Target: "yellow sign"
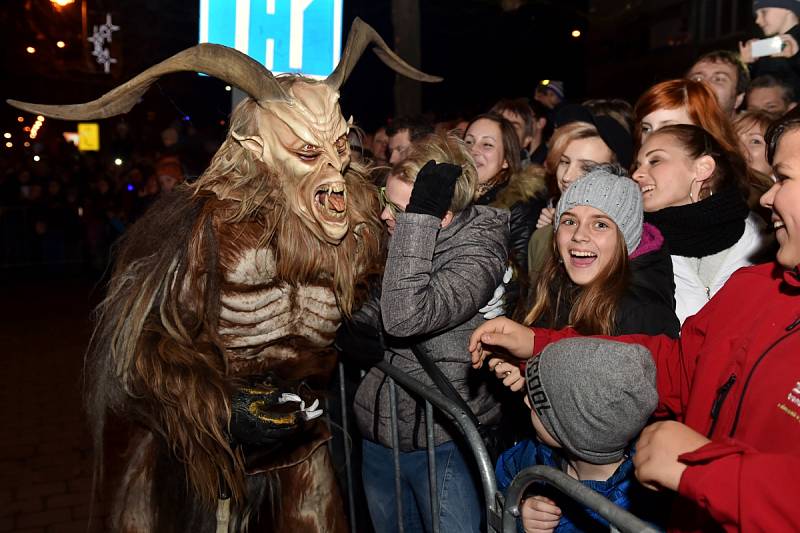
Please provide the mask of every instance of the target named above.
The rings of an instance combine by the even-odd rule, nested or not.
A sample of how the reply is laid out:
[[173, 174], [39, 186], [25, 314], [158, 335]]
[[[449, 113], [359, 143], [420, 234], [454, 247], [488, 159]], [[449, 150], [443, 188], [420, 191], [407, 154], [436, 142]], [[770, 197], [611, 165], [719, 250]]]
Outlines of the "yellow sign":
[[97, 151], [100, 149], [99, 126], [97, 123], [78, 123], [78, 132], [79, 138], [78, 147], [80, 151]]

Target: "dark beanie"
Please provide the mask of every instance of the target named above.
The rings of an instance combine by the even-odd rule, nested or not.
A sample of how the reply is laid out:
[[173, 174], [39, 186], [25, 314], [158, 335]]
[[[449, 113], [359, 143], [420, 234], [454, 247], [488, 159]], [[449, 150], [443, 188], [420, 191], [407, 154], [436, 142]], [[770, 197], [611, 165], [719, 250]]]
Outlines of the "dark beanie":
[[585, 106], [577, 104], [570, 104], [560, 107], [555, 116], [554, 124], [556, 128], [574, 122], [584, 122], [595, 126], [602, 140], [615, 155], [618, 163], [627, 170], [631, 166], [633, 157], [633, 138], [629, 131], [613, 118], [604, 115], [596, 116]]
[[781, 8], [789, 10], [795, 13], [800, 18], [800, 0], [754, 0], [753, 5], [753, 9], [754, 13], [757, 9], [766, 8]]
[[530, 360], [525, 368], [528, 398], [545, 428], [565, 449], [579, 459], [594, 464], [609, 464], [621, 460], [628, 445], [640, 432], [656, 407], [658, 398], [655, 382], [655, 365], [649, 351], [644, 346], [588, 337], [576, 337], [559, 341], [550, 345], [537, 357]]

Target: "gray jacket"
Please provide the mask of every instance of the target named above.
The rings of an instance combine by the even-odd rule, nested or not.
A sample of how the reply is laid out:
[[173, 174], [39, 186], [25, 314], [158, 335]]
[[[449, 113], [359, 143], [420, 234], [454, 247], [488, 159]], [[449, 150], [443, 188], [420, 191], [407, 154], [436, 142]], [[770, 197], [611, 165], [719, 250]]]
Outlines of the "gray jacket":
[[[491, 297], [494, 290], [501, 282], [508, 258], [509, 214], [507, 210], [481, 206], [470, 206], [458, 214], [446, 228], [439, 229], [440, 220], [429, 215], [403, 213], [397, 216], [395, 230], [390, 242], [381, 296], [369, 302], [355, 314], [354, 320], [378, 325], [382, 321], [386, 349], [384, 357], [391, 364], [422, 383], [435, 387], [410, 349], [410, 344], [417, 344], [427, 351], [445, 376], [467, 402], [482, 424], [499, 422], [500, 406], [487, 389], [486, 374], [473, 370], [467, 346], [470, 335], [484, 320], [478, 311]], [[384, 373], [374, 368], [367, 373], [357, 391], [354, 407], [358, 425], [365, 438], [391, 447], [389, 389]], [[423, 448], [425, 444], [424, 407], [419, 405], [401, 387], [397, 386], [400, 450], [407, 451]], [[437, 424], [435, 428], [435, 445], [452, 440], [453, 435]]]

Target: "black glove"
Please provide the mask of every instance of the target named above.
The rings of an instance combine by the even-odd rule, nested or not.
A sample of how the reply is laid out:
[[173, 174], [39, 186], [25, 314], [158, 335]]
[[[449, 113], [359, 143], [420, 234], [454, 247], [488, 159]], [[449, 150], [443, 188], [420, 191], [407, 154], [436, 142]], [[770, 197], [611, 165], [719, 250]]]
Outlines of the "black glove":
[[334, 343], [336, 348], [358, 363], [363, 369], [369, 369], [377, 362], [383, 360], [384, 350], [381, 333], [375, 327], [356, 322], [344, 321], [337, 331]]
[[258, 449], [266, 451], [278, 447], [284, 439], [301, 431], [308, 421], [320, 416], [322, 412], [318, 402], [314, 401], [307, 405], [299, 395], [301, 384], [282, 381], [272, 374], [249, 377], [244, 385], [235, 392], [232, 399], [231, 435], [235, 444], [243, 445], [248, 450]]
[[438, 218], [444, 218], [451, 204], [456, 182], [462, 171], [460, 166], [447, 163], [437, 163], [433, 160], [429, 160], [420, 170], [416, 178], [406, 212], [432, 215]]

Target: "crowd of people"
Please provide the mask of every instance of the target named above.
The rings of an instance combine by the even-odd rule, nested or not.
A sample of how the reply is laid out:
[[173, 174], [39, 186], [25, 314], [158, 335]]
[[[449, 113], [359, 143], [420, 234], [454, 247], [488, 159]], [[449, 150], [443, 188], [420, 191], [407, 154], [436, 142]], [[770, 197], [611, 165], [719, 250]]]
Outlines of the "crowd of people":
[[[361, 468], [370, 517], [377, 532], [397, 530], [396, 487], [402, 490], [402, 519], [406, 532], [432, 530], [427, 459], [434, 454], [441, 531], [479, 531], [484, 523], [477, 476], [456, 430], [438, 418], [433, 431], [435, 450], [427, 452], [424, 414], [416, 398], [397, 390], [399, 450], [393, 450], [390, 393], [385, 375], [369, 363], [382, 359], [430, 386], [448, 382], [486, 434], [506, 436], [495, 467], [500, 490], [506, 490], [518, 471], [538, 463], [555, 467], [657, 526], [683, 530], [792, 529], [800, 520], [790, 487], [800, 469], [800, 378], [798, 368], [800, 309], [800, 189], [800, 110], [795, 110], [800, 81], [800, 0], [755, 0], [756, 21], [767, 36], [778, 36], [783, 44], [771, 57], [759, 57], [755, 41], [742, 43], [738, 52], [720, 50], [701, 55], [681, 77], [654, 84], [633, 103], [614, 98], [570, 102], [563, 82], [544, 80], [526, 97], [500, 100], [484, 113], [458, 122], [436, 122], [420, 117], [396, 117], [371, 133], [350, 131], [352, 155], [367, 167], [380, 200], [387, 250], [380, 286], [336, 335], [338, 348], [368, 367], [355, 396], [354, 411], [363, 442]], [[76, 263], [102, 272], [109, 263], [109, 247], [159, 195], [200, 171], [211, 152], [186, 140], [192, 135], [175, 126], [163, 131], [160, 144], [146, 148], [129, 139], [124, 123], [113, 139], [122, 164], [80, 153], [67, 143], [52, 148], [41, 163], [6, 160], [0, 184], [3, 265]], [[593, 530], [607, 525], [601, 517], [536, 484], [522, 502], [519, 529], [529, 532]], [[402, 478], [395, 480], [392, 459], [398, 452]]]
[[50, 271], [81, 272], [96, 277], [106, 271], [110, 263], [110, 250], [116, 239], [142, 215], [160, 193], [170, 191], [189, 177], [201, 171], [215, 149], [214, 140], [205, 132], [199, 132], [189, 125], [176, 122], [157, 134], [133, 127], [125, 121], [118, 121], [105, 141], [101, 152], [82, 152], [72, 143], [63, 138], [42, 143], [34, 140], [31, 150], [8, 151], [2, 157], [3, 171], [0, 175], [0, 266], [21, 271], [46, 269]]
[[[399, 118], [363, 139], [359, 156], [374, 164], [389, 240], [381, 291], [352, 318], [356, 326], [340, 334], [341, 347], [369, 351], [431, 386], [441, 386], [440, 372], [464, 400], [482, 427], [513, 425], [515, 438], [497, 459], [498, 486], [505, 491], [520, 470], [538, 464], [554, 466], [658, 527], [683, 530], [791, 529], [799, 519], [788, 487], [800, 464], [794, 440], [800, 433], [800, 384], [796, 369], [800, 248], [794, 233], [800, 202], [792, 184], [800, 177], [800, 112], [795, 109], [799, 1], [755, 1], [756, 20], [767, 36], [778, 35], [785, 46], [772, 57], [759, 58], [745, 42], [738, 53], [721, 49], [699, 57], [682, 78], [663, 81], [647, 89], [633, 105], [617, 98], [568, 104], [561, 81], [542, 82], [528, 99], [501, 100], [485, 113], [459, 123], [431, 124], [421, 119]], [[393, 476], [389, 394], [383, 372], [372, 367], [358, 388], [355, 410], [363, 442], [363, 476], [370, 515], [378, 531], [397, 530], [396, 481], [402, 490], [402, 517], [407, 531], [430, 531], [431, 523], [425, 455], [425, 431], [416, 399], [398, 391], [400, 480]], [[479, 490], [456, 431], [438, 421], [435, 432], [436, 477], [442, 531], [478, 531], [481, 526]], [[522, 501], [519, 527], [526, 532], [595, 530], [608, 524], [597, 514], [544, 487], [533, 484]], [[378, 337], [378, 345], [341, 338], [356, 335]], [[525, 404], [524, 419], [515, 414], [514, 404]]]

